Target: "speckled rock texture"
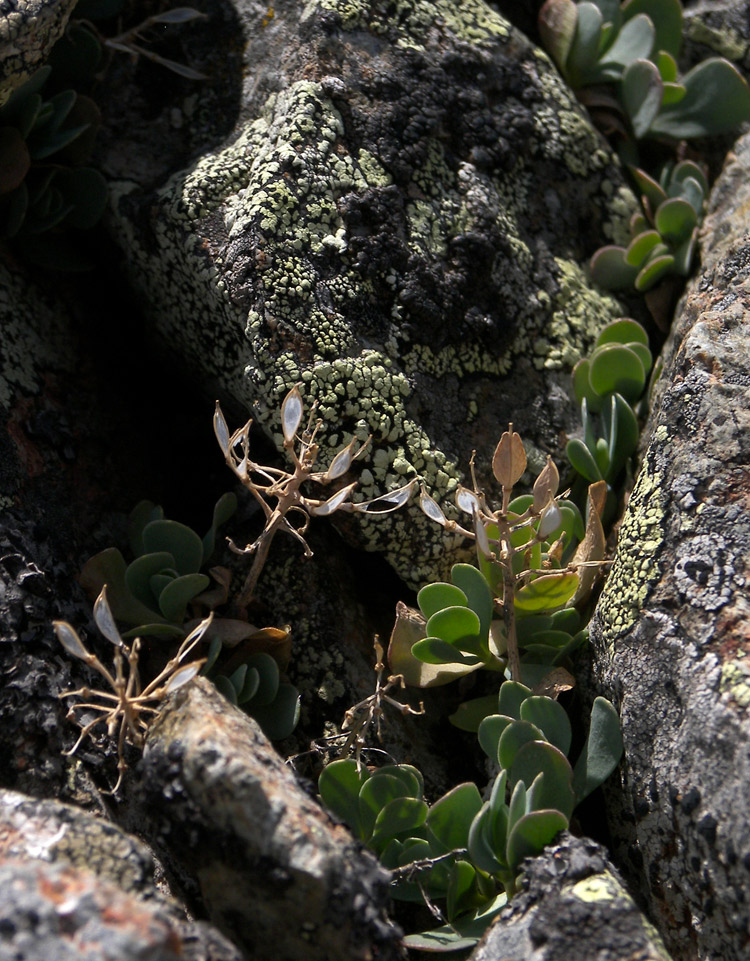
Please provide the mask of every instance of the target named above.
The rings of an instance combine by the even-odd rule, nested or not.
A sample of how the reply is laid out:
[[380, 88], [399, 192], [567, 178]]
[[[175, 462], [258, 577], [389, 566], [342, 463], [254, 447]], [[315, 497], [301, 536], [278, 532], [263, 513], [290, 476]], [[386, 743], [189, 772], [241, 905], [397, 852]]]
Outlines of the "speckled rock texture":
[[387, 875], [343, 826], [336, 826], [300, 785], [253, 720], [229, 704], [208, 681], [201, 678], [171, 697], [149, 734], [143, 758], [142, 797], [143, 823], [149, 823], [149, 832], [165, 845], [167, 866], [198, 888], [192, 892], [214, 922], [253, 958], [273, 958], [277, 961], [348, 961], [402, 958], [398, 930], [384, 915], [389, 893]]
[[0, 932], [0, 960], [23, 959], [27, 961], [128, 959], [134, 961], [178, 961], [242, 961], [242, 954], [205, 922], [187, 922], [174, 905], [156, 893], [153, 881], [153, 858], [145, 846], [110, 823], [69, 805], [31, 798], [13, 791], [0, 790]]
[[471, 955], [470, 961], [570, 961], [572, 956], [578, 961], [668, 961], [670, 957], [653, 926], [644, 918], [609, 859], [605, 849], [590, 840], [577, 838], [565, 833], [539, 857], [526, 861], [521, 890], [487, 933]]
[[[442, 503], [453, 493], [474, 447], [487, 454], [477, 462], [486, 477], [490, 452], [509, 419], [528, 441], [531, 467], [540, 470], [547, 450], [560, 454], [563, 433], [577, 418], [568, 394], [568, 371], [604, 323], [624, 310], [620, 303], [590, 286], [584, 264], [604, 240], [622, 239], [634, 201], [616, 161], [544, 54], [483, 0], [405, 0], [396, 4], [367, 0], [281, 0], [269, 17], [267, 5], [248, 2], [235, 8], [249, 39], [240, 117], [228, 138], [155, 190], [118, 168], [109, 227], [130, 261], [130, 274], [161, 338], [204, 385], [227, 392], [279, 439], [279, 401], [297, 381], [323, 420], [321, 464], [346, 437], [373, 435], [371, 456], [356, 465], [364, 498], [418, 476]], [[458, 549], [414, 505], [385, 519], [344, 520], [352, 543], [383, 552], [410, 586], [446, 572]], [[104, 159], [115, 167], [129, 137], [127, 123]], [[204, 33], [219, 29], [220, 11], [210, 4]], [[200, 113], [201, 86], [191, 89], [193, 114]], [[145, 137], [143, 116], [130, 125]]]
[[53, 45], [62, 34], [77, 0], [0, 0], [0, 106], [6, 102], [11, 93], [27, 79], [38, 67], [42, 66]]
[[703, 231], [702, 270], [688, 288], [665, 351], [665, 371], [657, 389], [648, 428], [650, 441], [620, 534], [617, 558], [592, 624], [595, 672], [602, 690], [620, 707], [625, 745], [622, 790], [610, 813], [621, 865], [647, 897], [650, 910], [675, 958], [741, 961], [750, 952], [750, 825], [747, 800], [750, 789], [750, 606], [748, 599], [750, 540], [750, 360], [747, 320], [750, 309], [750, 246], [746, 217], [750, 204], [750, 137], [739, 140], [713, 193]]
[[722, 56], [734, 63], [747, 76], [750, 69], [750, 36], [748, 30], [750, 7], [748, 0], [703, 0], [689, 6], [685, 11], [683, 57], [685, 64], [694, 64], [710, 56]]

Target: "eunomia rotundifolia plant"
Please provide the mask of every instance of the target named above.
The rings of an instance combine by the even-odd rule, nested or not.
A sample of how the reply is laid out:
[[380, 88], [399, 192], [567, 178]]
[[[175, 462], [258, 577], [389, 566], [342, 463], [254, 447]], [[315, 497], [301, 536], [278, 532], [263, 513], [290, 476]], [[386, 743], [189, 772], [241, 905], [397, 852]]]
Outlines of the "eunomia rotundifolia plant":
[[592, 278], [602, 287], [613, 290], [622, 290], [634, 287], [639, 292], [646, 293], [670, 273], [685, 277], [690, 273], [697, 242], [697, 233], [703, 219], [708, 187], [705, 175], [699, 166], [691, 161], [682, 161], [676, 165], [666, 164], [657, 182], [641, 169], [631, 168], [631, 173], [641, 193], [642, 212], [634, 214], [630, 223], [631, 240], [627, 248], [609, 244], [596, 251], [590, 263]]
[[[634, 139], [655, 138], [675, 141], [729, 132], [750, 117], [750, 90], [738, 71], [724, 58], [711, 58], [697, 65], [681, 78], [677, 64], [682, 38], [682, 7], [679, 0], [583, 0], [547, 0], [539, 13], [539, 27], [543, 43], [566, 80], [595, 112], [603, 109], [625, 116], [629, 131], [621, 127], [618, 132], [632, 135]], [[603, 84], [614, 84], [615, 96], [609, 98], [600, 91], [588, 93], [586, 89]], [[616, 122], [610, 126], [610, 132], [619, 130]]]
[[[96, 656], [88, 651], [73, 627], [65, 621], [55, 621], [53, 625], [59, 640], [68, 653], [95, 669], [106, 681], [109, 692], [85, 687], [61, 694], [60, 698], [79, 697], [84, 700], [71, 706], [68, 717], [82, 726], [81, 734], [68, 755], [75, 753], [85, 737], [100, 723], [105, 723], [110, 737], [117, 735], [118, 765], [118, 779], [111, 793], [117, 793], [127, 766], [124, 757], [125, 742], [141, 747], [149, 722], [159, 711], [160, 704], [169, 693], [177, 690], [197, 675], [204, 663], [202, 659], [184, 664], [186, 659], [201, 641], [212, 620], [212, 615], [200, 622], [182, 641], [176, 653], [150, 682], [142, 688], [138, 666], [141, 641], [136, 637], [129, 647], [119, 633], [104, 587], [94, 605], [94, 619], [100, 631], [114, 646], [114, 673], [104, 666]], [[75, 714], [80, 711], [85, 716], [93, 711], [98, 715], [83, 724]]]
[[[417, 481], [412, 481], [397, 489], [370, 500], [356, 503], [350, 499], [358, 486], [356, 481], [349, 483], [324, 501], [302, 492], [301, 487], [307, 483], [327, 486], [345, 477], [355, 460], [362, 456], [369, 442], [359, 445], [355, 437], [339, 450], [326, 470], [315, 470], [319, 449], [316, 438], [323, 421], [314, 420], [315, 404], [310, 414], [306, 428], [299, 435], [304, 409], [299, 387], [295, 386], [285, 397], [281, 406], [281, 421], [284, 451], [292, 463], [292, 470], [263, 466], [249, 458], [251, 420], [231, 435], [218, 402], [214, 418], [214, 430], [228, 466], [259, 503], [265, 518], [264, 528], [253, 543], [239, 549], [230, 538], [229, 545], [235, 553], [254, 555], [252, 565], [237, 601], [238, 606], [247, 605], [251, 599], [274, 537], [279, 531], [291, 535], [302, 544], [306, 557], [313, 554], [304, 537], [311, 517], [330, 516], [338, 511], [381, 515], [397, 510], [409, 500]], [[301, 519], [298, 527], [289, 519], [293, 516]]]
[[[128, 565], [118, 548], [109, 548], [92, 557], [82, 569], [81, 582], [91, 596], [96, 596], [106, 584], [111, 612], [118, 622], [133, 626], [122, 634], [126, 638], [182, 638], [196, 627], [195, 611], [218, 608], [228, 602], [231, 573], [226, 567], [207, 567], [215, 549], [217, 531], [236, 512], [236, 495], [229, 493], [222, 496], [214, 507], [212, 525], [202, 538], [187, 525], [165, 518], [163, 508], [144, 499], [132, 510], [127, 530], [134, 559]], [[296, 726], [299, 716], [299, 693], [282, 675], [290, 661], [291, 645], [289, 629], [258, 628], [245, 621], [215, 616], [202, 638], [209, 643], [204, 672], [226, 698], [256, 719], [270, 740], [286, 738]]]
[[[604, 554], [604, 537], [600, 517], [606, 491], [604, 483], [591, 486], [585, 527], [577, 507], [558, 494], [559, 474], [551, 458], [536, 480], [531, 494], [513, 498], [513, 488], [526, 470], [526, 457], [520, 436], [511, 427], [501, 437], [493, 458], [493, 473], [502, 489], [501, 505], [492, 508], [474, 478], [473, 490], [459, 485], [454, 500], [459, 511], [471, 517], [471, 528], [449, 519], [434, 499], [423, 489], [420, 504], [425, 514], [448, 531], [460, 533], [476, 542], [479, 568], [464, 563], [452, 567], [451, 582], [426, 585], [417, 596], [422, 615], [400, 606], [389, 649], [391, 671], [402, 674], [409, 684], [424, 687], [438, 686], [481, 668], [535, 685], [561, 664], [587, 638], [575, 605], [583, 603], [590, 593]], [[485, 698], [464, 704], [453, 720], [465, 729], [474, 729], [490, 706]]]
[[481, 746], [499, 770], [485, 802], [474, 783], [460, 784], [430, 806], [424, 799], [422, 774], [410, 764], [388, 765], [370, 772], [352, 758], [334, 761], [325, 767], [318, 780], [321, 799], [391, 870], [393, 898], [411, 901], [445, 899], [446, 926], [405, 938], [407, 946], [431, 951], [454, 951], [473, 946], [516, 889], [522, 859], [539, 854], [569, 823], [573, 808], [611, 774], [623, 753], [618, 714], [607, 700], [597, 697], [592, 708], [587, 742], [573, 768], [567, 758], [573, 736], [566, 712], [553, 698], [538, 695], [520, 683], [508, 681], [501, 685], [493, 713], [482, 721], [478, 734]]

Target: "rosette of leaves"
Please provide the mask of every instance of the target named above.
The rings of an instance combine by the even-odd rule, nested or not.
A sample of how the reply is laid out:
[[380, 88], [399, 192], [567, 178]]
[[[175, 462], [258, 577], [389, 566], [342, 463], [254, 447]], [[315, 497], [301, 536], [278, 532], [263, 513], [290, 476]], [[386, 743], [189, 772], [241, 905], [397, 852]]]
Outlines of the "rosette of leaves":
[[53, 68], [48, 65], [41, 68], [17, 90], [0, 110], [0, 239], [19, 241], [23, 251], [38, 262], [49, 265], [80, 266], [61, 244], [52, 247], [54, 253], [47, 257], [48, 239], [39, 240], [40, 235], [61, 235], [63, 231], [89, 229], [97, 223], [105, 208], [107, 193], [106, 182], [99, 172], [87, 165], [100, 122], [99, 109], [91, 99], [67, 88], [49, 96], [44, 93]]
[[645, 294], [669, 274], [689, 276], [696, 247], [698, 228], [702, 222], [708, 186], [704, 173], [699, 166], [691, 161], [683, 161], [677, 164], [665, 166], [658, 181], [652, 178], [643, 170], [630, 168], [641, 194], [643, 212], [635, 214], [630, 223], [631, 241], [627, 248], [614, 245], [603, 246], [593, 255], [590, 266], [594, 282], [607, 289], [620, 290], [633, 288]]
[[424, 801], [421, 773], [410, 765], [392, 765], [370, 772], [351, 759], [331, 762], [319, 776], [321, 801], [348, 825], [355, 835], [372, 849], [392, 872], [394, 898], [417, 901], [444, 898], [449, 925], [405, 939], [409, 947], [448, 951], [471, 946], [479, 938], [497, 912], [515, 892], [517, 877], [523, 858], [539, 854], [569, 822], [574, 807], [609, 776], [619, 761], [623, 747], [617, 713], [609, 702], [599, 697], [593, 705], [588, 739], [574, 769], [567, 758], [572, 737], [569, 719], [563, 708], [552, 698], [533, 695], [528, 686], [506, 681], [495, 700], [499, 712], [485, 719], [479, 729], [480, 745], [501, 768], [486, 803], [473, 783], [460, 784], [430, 806]]
[[626, 118], [630, 130], [620, 129], [620, 133], [631, 134], [637, 139], [658, 138], [673, 141], [728, 132], [750, 117], [750, 90], [738, 71], [724, 58], [711, 58], [696, 66], [680, 79], [677, 66], [682, 36], [682, 8], [679, 0], [594, 0], [576, 3], [572, 0], [547, 0], [539, 13], [539, 26], [543, 43], [568, 83], [576, 90], [603, 84], [616, 84], [616, 97], [583, 91], [580, 98], [596, 112], [603, 111], [612, 114], [611, 129], [618, 129], [617, 114]]
[[236, 497], [229, 493], [222, 496], [215, 505], [211, 527], [203, 538], [186, 525], [165, 518], [163, 509], [148, 501], [141, 501], [132, 511], [129, 521], [129, 538], [134, 560], [127, 563], [118, 548], [109, 548], [96, 555], [85, 564], [81, 574], [81, 582], [93, 597], [106, 585], [110, 607], [115, 618], [122, 623], [134, 625], [122, 637], [147, 636], [184, 637], [187, 607], [207, 591], [211, 583], [210, 577], [200, 571], [208, 562], [214, 549], [217, 529], [229, 519], [236, 509]]
[[647, 334], [640, 324], [630, 318], [622, 318], [609, 323], [597, 338], [592, 354], [575, 365], [572, 376], [574, 393], [581, 410], [583, 437], [570, 439], [565, 451], [574, 469], [589, 483], [605, 480], [610, 491], [628, 460], [637, 451], [639, 428], [634, 408], [645, 392], [652, 363]]
[[254, 718], [270, 740], [280, 740], [289, 736], [299, 722], [300, 698], [298, 690], [287, 680], [284, 673], [291, 658], [291, 637], [289, 629], [266, 628], [259, 630], [249, 628], [247, 637], [242, 639], [233, 649], [229, 649], [225, 638], [207, 633], [210, 640], [206, 663], [202, 671], [228, 700]]
[[425, 897], [445, 900], [444, 913], [451, 923], [450, 934], [445, 940], [439, 934], [429, 940], [445, 943], [441, 950], [454, 950], [472, 946], [507, 901], [506, 891], [498, 891], [496, 881], [473, 865], [469, 857], [469, 834], [473, 820], [481, 810], [483, 799], [474, 783], [460, 784], [430, 806], [424, 801], [422, 772], [408, 764], [389, 765], [371, 772], [352, 759], [339, 759], [327, 765], [321, 773], [318, 786], [321, 798], [326, 807], [348, 825], [354, 835], [378, 855], [382, 864], [393, 872], [391, 894], [397, 900], [421, 902]]

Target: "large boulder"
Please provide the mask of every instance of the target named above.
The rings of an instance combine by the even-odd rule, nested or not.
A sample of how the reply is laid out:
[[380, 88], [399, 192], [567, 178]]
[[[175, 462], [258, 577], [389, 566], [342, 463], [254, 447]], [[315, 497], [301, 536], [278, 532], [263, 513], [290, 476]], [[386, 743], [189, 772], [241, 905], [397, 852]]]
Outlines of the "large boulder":
[[18, 87], [39, 67], [43, 65], [53, 46], [62, 35], [77, 0], [4, 0], [0, 9], [0, 106], [7, 101], [11, 93]]
[[[121, 160], [151, 136], [143, 115], [118, 116], [117, 135], [109, 140], [102, 162], [115, 180], [110, 230], [125, 252], [131, 282], [140, 292], [159, 337], [202, 384], [253, 410], [280, 445], [279, 405], [291, 385], [301, 383], [306, 402], [318, 401], [322, 465], [349, 436], [373, 437], [371, 455], [357, 465], [361, 496], [370, 497], [417, 477], [443, 503], [462, 477], [473, 447], [489, 454], [510, 419], [528, 442], [531, 466], [540, 470], [548, 450], [560, 455], [562, 439], [577, 417], [567, 389], [569, 368], [623, 305], [590, 285], [584, 264], [601, 242], [623, 238], [634, 201], [619, 165], [547, 58], [492, 7], [482, 2], [409, 0], [394, 17], [387, 3], [283, 0], [269, 14], [257, 4], [238, 4], [236, 11], [247, 32], [246, 70], [239, 119], [223, 142], [207, 151], [201, 124], [211, 85], [189, 87], [198, 158], [153, 189], [160, 157], [126, 172]], [[353, 543], [384, 552], [406, 582], [415, 586], [446, 572], [458, 548], [413, 505], [395, 515], [345, 525]], [[150, 113], [154, 131], [176, 112], [188, 124], [180, 106], [162, 104]], [[224, 22], [215, 8], [201, 29], [206, 48]], [[120, 84], [120, 101], [131, 92], [138, 76]], [[201, 67], [201, 49], [193, 43], [191, 65]], [[479, 460], [480, 477], [486, 478], [488, 458]]]
[[617, 557], [591, 626], [598, 685], [620, 708], [625, 746], [622, 790], [613, 800], [610, 819], [621, 864], [647, 896], [650, 909], [676, 958], [736, 960], [747, 957], [750, 933], [747, 893], [750, 882], [750, 831], [746, 802], [750, 787], [750, 606], [747, 595], [750, 542], [750, 362], [746, 321], [750, 306], [750, 244], [747, 233], [747, 211], [750, 200], [750, 136], [741, 138], [714, 190], [702, 235], [702, 268], [684, 298], [664, 352], [664, 372], [655, 392], [644, 461], [621, 529]]

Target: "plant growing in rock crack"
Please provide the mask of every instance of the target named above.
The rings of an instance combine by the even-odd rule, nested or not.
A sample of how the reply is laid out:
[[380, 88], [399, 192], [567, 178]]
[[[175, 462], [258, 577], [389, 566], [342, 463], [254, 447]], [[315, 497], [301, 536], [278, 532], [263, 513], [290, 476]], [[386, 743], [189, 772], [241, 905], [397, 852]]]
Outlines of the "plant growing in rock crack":
[[438, 915], [433, 900], [445, 898], [445, 926], [405, 938], [407, 946], [431, 951], [454, 951], [473, 946], [515, 890], [523, 858], [539, 854], [568, 825], [574, 807], [610, 775], [621, 758], [622, 743], [617, 712], [604, 697], [594, 700], [587, 741], [573, 768], [567, 758], [572, 739], [571, 724], [564, 709], [553, 698], [536, 695], [523, 684], [507, 680], [494, 698], [496, 712], [485, 718], [479, 728], [479, 742], [498, 771], [486, 802], [473, 782], [458, 785], [430, 806], [424, 799], [422, 774], [410, 764], [387, 765], [371, 772], [352, 758], [333, 761], [322, 770], [318, 784], [322, 802], [349, 826], [355, 836], [372, 849], [391, 872], [394, 899], [427, 902]]
[[624, 468], [637, 449], [640, 431], [635, 409], [646, 391], [652, 362], [646, 331], [635, 321], [629, 318], [620, 318], [608, 324], [599, 335], [590, 357], [582, 358], [575, 366], [572, 374], [573, 392], [580, 407], [583, 437], [568, 440], [566, 452], [571, 464], [586, 484], [606, 482], [606, 503], [602, 513], [605, 522], [613, 517], [616, 506], [616, 484]]
[[55, 621], [54, 626], [58, 639], [69, 654], [83, 661], [101, 675], [108, 685], [108, 691], [85, 687], [61, 694], [61, 698], [78, 697], [85, 699], [71, 706], [68, 717], [80, 724], [82, 730], [74, 746], [67, 754], [74, 754], [84, 739], [98, 724], [105, 724], [110, 737], [117, 735], [118, 777], [112, 793], [118, 792], [127, 765], [124, 758], [125, 743], [131, 743], [141, 747], [149, 720], [159, 712], [159, 706], [167, 694], [177, 690], [197, 675], [204, 663], [200, 660], [184, 663], [202, 639], [212, 620], [212, 615], [200, 622], [182, 641], [176, 653], [152, 680], [142, 687], [139, 672], [140, 639], [135, 638], [129, 647], [122, 638], [107, 600], [106, 588], [103, 588], [94, 605], [94, 619], [100, 631], [114, 646], [114, 673], [105, 667], [96, 656], [88, 651], [73, 627], [65, 621]]
[[106, 203], [107, 189], [105, 180], [98, 171], [87, 165], [101, 120], [98, 108], [90, 98], [79, 94], [73, 89], [64, 89], [51, 95], [44, 93], [53, 68], [44, 65], [15, 91], [0, 111], [0, 239], [17, 241], [25, 253], [46, 262], [45, 250], [51, 246], [54, 261], [76, 266], [77, 262], [69, 257], [56, 258], [58, 253], [64, 254], [63, 241], [56, 246], [48, 237], [53, 231], [55, 238], [63, 237], [65, 231], [90, 229], [100, 219]]
[[640, 191], [643, 212], [634, 215], [630, 222], [631, 241], [627, 248], [609, 244], [596, 251], [589, 265], [594, 282], [607, 289], [618, 290], [633, 288], [645, 294], [670, 273], [685, 277], [690, 273], [696, 247], [698, 228], [702, 222], [708, 189], [706, 177], [700, 167], [692, 161], [683, 161], [675, 165], [665, 165], [657, 182], [641, 169], [631, 168], [631, 173]]
[[[738, 71], [724, 58], [710, 58], [679, 78], [677, 64], [682, 38], [682, 7], [679, 0], [582, 0], [547, 0], [538, 14], [541, 38], [561, 73], [598, 120], [608, 115], [607, 132], [639, 140], [648, 137], [674, 141], [728, 132], [750, 117], [750, 90]], [[600, 85], [613, 85], [615, 91], [610, 94]]]
[[[109, 548], [92, 557], [83, 568], [80, 581], [93, 598], [106, 584], [112, 614], [121, 623], [133, 625], [123, 636], [145, 638], [182, 638], [194, 628], [195, 620], [189, 610], [213, 610], [229, 601], [230, 571], [222, 567], [207, 568], [215, 547], [217, 531], [233, 516], [237, 504], [234, 494], [224, 494], [215, 505], [211, 527], [202, 538], [188, 526], [164, 517], [163, 508], [142, 500], [129, 515], [129, 537], [134, 560], [128, 564], [118, 548]], [[270, 739], [283, 739], [295, 728], [299, 715], [299, 692], [283, 677], [291, 655], [290, 629], [258, 628], [245, 621], [224, 617], [214, 617], [202, 640], [209, 643], [204, 672], [229, 700], [255, 718]]]
[[[587, 599], [604, 556], [604, 537], [600, 520], [605, 484], [592, 485], [586, 526], [574, 504], [558, 494], [559, 473], [550, 459], [534, 484], [533, 493], [513, 498], [513, 489], [527, 467], [522, 441], [511, 427], [502, 436], [493, 458], [493, 473], [502, 489], [501, 506], [492, 508], [475, 480], [472, 464], [473, 491], [460, 485], [454, 499], [459, 512], [471, 516], [471, 529], [449, 519], [434, 499], [423, 489], [420, 503], [425, 514], [448, 531], [460, 533], [476, 542], [478, 569], [465, 563], [453, 566], [450, 583], [427, 584], [417, 595], [421, 614], [400, 605], [388, 652], [392, 671], [402, 674], [409, 684], [424, 687], [440, 685], [482, 668], [536, 685], [560, 666], [587, 637], [576, 607]], [[459, 726], [476, 729], [482, 710], [492, 709], [485, 697], [476, 703], [469, 702], [452, 718]]]
[[[363, 455], [369, 442], [358, 446], [355, 437], [335, 455], [327, 469], [315, 470], [319, 449], [315, 439], [323, 422], [314, 420], [315, 405], [311, 411], [306, 428], [298, 435], [304, 412], [300, 389], [295, 386], [286, 396], [280, 408], [284, 450], [293, 465], [291, 470], [260, 465], [249, 457], [251, 420], [242, 428], [231, 434], [217, 401], [214, 419], [214, 430], [228, 466], [259, 503], [265, 519], [264, 528], [253, 543], [239, 549], [230, 538], [229, 547], [238, 554], [253, 555], [253, 562], [237, 601], [240, 607], [247, 605], [251, 599], [274, 537], [279, 531], [291, 535], [302, 544], [306, 557], [313, 554], [304, 537], [311, 517], [330, 516], [338, 511], [382, 515], [398, 509], [408, 501], [417, 481], [412, 481], [397, 489], [370, 500], [357, 503], [350, 501], [358, 482], [351, 482], [324, 501], [302, 493], [301, 487], [307, 483], [326, 486], [342, 479], [348, 472], [354, 461]], [[299, 518], [299, 527], [292, 524], [290, 517]]]

